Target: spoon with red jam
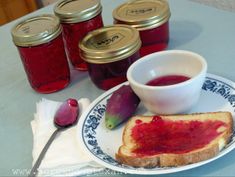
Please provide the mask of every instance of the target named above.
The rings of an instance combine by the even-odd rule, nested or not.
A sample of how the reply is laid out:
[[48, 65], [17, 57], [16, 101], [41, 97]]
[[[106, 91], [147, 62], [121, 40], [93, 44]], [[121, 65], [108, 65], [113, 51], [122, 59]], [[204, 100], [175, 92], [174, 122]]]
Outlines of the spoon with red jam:
[[40, 154], [29, 175], [29, 177], [33, 177], [37, 175], [38, 171], [38, 167], [40, 166], [42, 160], [50, 146], [52, 142], [55, 138], [58, 133], [70, 127], [76, 123], [77, 123], [79, 111], [79, 107], [78, 103], [76, 99], [71, 99], [71, 98], [62, 103], [62, 104], [58, 109], [55, 114], [54, 119], [54, 123], [57, 129], [55, 130], [44, 147]]

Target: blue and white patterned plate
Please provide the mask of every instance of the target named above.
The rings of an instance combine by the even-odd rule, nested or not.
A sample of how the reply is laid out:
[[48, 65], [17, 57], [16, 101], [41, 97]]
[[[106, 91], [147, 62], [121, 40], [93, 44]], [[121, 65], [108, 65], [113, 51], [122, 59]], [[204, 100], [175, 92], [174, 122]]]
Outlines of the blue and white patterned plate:
[[[136, 168], [118, 163], [115, 159], [115, 154], [122, 143], [122, 133], [124, 125], [121, 126], [114, 130], [108, 130], [105, 126], [104, 120], [104, 116], [106, 108], [107, 101], [115, 90], [119, 88], [122, 85], [119, 85], [106, 92], [97, 98], [89, 107], [84, 113], [79, 120], [78, 137], [81, 140], [86, 152], [90, 155], [93, 160], [102, 165], [113, 170], [126, 173], [135, 174], [160, 174], [171, 173], [185, 170], [197, 167], [206, 164], [219, 158], [226, 154], [235, 148], [235, 131], [233, 135], [231, 142], [215, 157], [205, 161], [188, 165], [178, 167], [174, 167], [160, 168], [158, 167], [149, 169], [141, 168]], [[221, 77], [210, 74], [208, 74], [204, 83], [202, 90], [201, 96], [197, 105], [187, 113], [200, 112], [230, 111], [235, 119], [235, 83]], [[136, 113], [137, 114], [148, 114], [145, 108], [140, 104]], [[127, 82], [123, 84], [129, 84]]]

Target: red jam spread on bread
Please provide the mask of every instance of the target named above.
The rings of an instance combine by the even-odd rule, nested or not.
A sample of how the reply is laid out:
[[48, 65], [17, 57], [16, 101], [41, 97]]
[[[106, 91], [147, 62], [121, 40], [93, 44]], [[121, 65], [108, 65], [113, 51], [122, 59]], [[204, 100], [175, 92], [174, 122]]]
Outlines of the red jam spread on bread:
[[226, 125], [224, 122], [216, 120], [215, 121], [211, 120], [201, 121], [195, 120], [185, 121], [179, 120], [175, 121], [162, 119], [160, 116], [154, 116], [150, 122], [145, 122], [138, 119], [135, 121], [135, 125], [132, 129], [132, 135], [131, 133], [132, 138], [136, 141], [138, 148], [137, 148], [131, 152], [138, 154], [136, 155], [142, 156], [155, 155], [165, 153], [173, 153], [177, 154], [186, 153], [195, 150], [199, 148], [203, 148], [205, 146], [223, 132], [217, 132], [217, 129], [223, 126], [226, 127]]
[[167, 76], [163, 76], [155, 78], [146, 83], [146, 85], [153, 86], [165, 86], [177, 84], [188, 80], [190, 79], [189, 77], [181, 75], [165, 75]]

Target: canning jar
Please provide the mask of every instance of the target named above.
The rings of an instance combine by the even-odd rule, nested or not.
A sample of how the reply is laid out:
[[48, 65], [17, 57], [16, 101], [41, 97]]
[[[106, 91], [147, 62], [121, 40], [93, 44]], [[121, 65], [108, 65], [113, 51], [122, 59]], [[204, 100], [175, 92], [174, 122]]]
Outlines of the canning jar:
[[101, 12], [102, 12], [102, 8], [100, 0], [64, 0], [57, 3], [54, 9], [55, 15], [60, 18], [63, 30], [63, 36], [67, 55], [71, 62], [74, 67], [79, 70], [87, 70], [87, 66], [85, 62], [81, 59], [79, 50], [78, 45], [79, 41], [89, 32], [99, 28], [103, 27], [103, 22]]
[[70, 74], [69, 67], [64, 48], [62, 34], [62, 29], [59, 20], [56, 16], [52, 15], [42, 15], [27, 19], [19, 23], [13, 27], [11, 32], [13, 40], [18, 49], [22, 62], [30, 84], [33, 89], [40, 93], [49, 93], [57, 91], [62, 89], [69, 84], [70, 78]]
[[169, 37], [169, 25], [170, 11], [169, 6], [166, 0], [134, 0], [136, 1], [131, 1], [123, 4], [116, 8], [113, 12], [114, 24], [126, 24], [136, 28], [140, 33], [141, 40], [142, 42], [142, 46], [140, 50], [141, 56], [144, 56], [148, 54], [166, 49], [168, 45]]
[[87, 62], [89, 75], [94, 84], [100, 89], [107, 90], [127, 80], [126, 75], [127, 70], [131, 64], [135, 61], [140, 57], [139, 53], [139, 49], [141, 46], [141, 42], [138, 31], [130, 26], [126, 25], [115, 25], [111, 26], [107, 26], [103, 28], [94, 31], [90, 33], [80, 42], [79, 46], [81, 50], [81, 55], [83, 59]]

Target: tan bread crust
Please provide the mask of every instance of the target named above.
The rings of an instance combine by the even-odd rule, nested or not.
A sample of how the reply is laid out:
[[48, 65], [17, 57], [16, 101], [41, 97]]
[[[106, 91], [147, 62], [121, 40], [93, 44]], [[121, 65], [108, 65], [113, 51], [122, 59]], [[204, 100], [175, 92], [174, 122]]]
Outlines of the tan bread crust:
[[201, 120], [201, 121], [205, 120], [212, 119], [212, 118], [224, 121], [228, 125], [227, 129], [223, 130], [224, 132], [209, 144], [203, 148], [192, 151], [187, 153], [181, 154], [160, 154], [152, 156], [147, 156], [139, 157], [132, 153], [132, 149], [135, 149], [135, 142], [130, 137], [130, 133], [134, 122], [137, 118], [146, 121], [146, 119], [151, 118], [151, 116], [136, 116], [129, 120], [124, 129], [123, 134], [123, 145], [121, 146], [116, 154], [116, 159], [120, 162], [131, 166], [138, 167], [154, 167], [158, 166], [161, 167], [178, 166], [190, 164], [198, 162], [209, 159], [217, 155], [220, 151], [229, 141], [231, 137], [233, 130], [233, 120], [232, 116], [230, 112], [215, 112], [213, 113], [201, 113], [188, 115], [162, 116], [162, 117], [167, 119], [176, 120], [182, 119], [187, 121], [190, 120]]

